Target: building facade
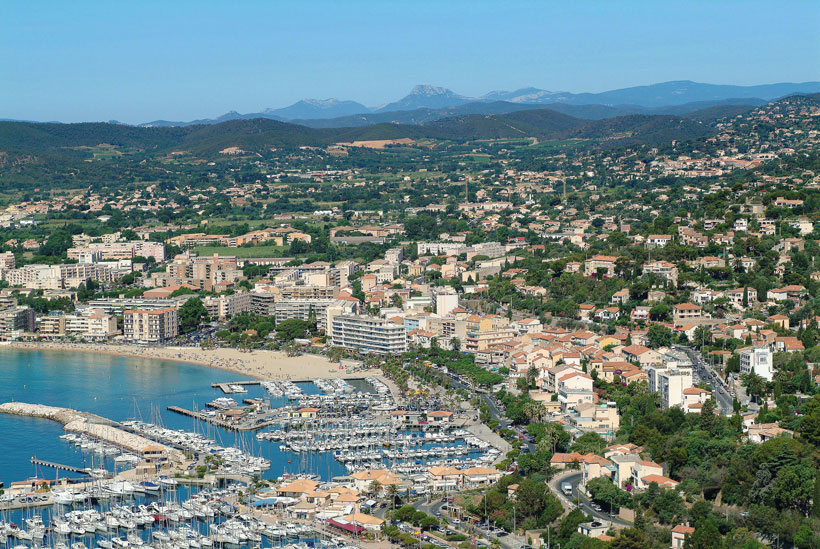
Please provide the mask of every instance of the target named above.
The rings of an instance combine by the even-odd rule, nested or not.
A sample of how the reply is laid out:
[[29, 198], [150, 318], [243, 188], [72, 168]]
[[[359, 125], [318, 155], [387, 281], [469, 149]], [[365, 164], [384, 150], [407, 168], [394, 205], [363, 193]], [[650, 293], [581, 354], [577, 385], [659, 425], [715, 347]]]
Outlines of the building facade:
[[379, 354], [399, 354], [407, 351], [407, 346], [405, 328], [403, 324], [394, 324], [382, 318], [356, 315], [342, 315], [332, 317], [332, 344], [336, 346]]

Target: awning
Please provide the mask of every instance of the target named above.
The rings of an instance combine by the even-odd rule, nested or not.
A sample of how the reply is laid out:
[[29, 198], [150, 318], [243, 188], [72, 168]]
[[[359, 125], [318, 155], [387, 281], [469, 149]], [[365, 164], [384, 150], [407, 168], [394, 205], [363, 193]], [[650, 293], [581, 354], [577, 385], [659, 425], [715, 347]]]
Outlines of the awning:
[[251, 504], [253, 507], [257, 507], [277, 505], [281, 505], [286, 506], [291, 505], [300, 501], [299, 499], [288, 497], [283, 497], [278, 497], [261, 498], [255, 501]]
[[277, 498], [264, 498], [253, 502], [251, 507], [256, 507], [271, 506], [277, 504]]
[[329, 519], [327, 524], [355, 534], [358, 534], [365, 530], [365, 528], [361, 526], [333, 519]]

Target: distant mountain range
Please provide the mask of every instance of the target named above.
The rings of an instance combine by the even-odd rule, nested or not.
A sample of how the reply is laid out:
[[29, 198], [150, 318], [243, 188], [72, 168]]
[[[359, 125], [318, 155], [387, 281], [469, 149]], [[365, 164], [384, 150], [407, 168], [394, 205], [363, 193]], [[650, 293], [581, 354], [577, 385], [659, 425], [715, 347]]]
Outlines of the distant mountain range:
[[[745, 112], [753, 107], [731, 105], [715, 106], [681, 115], [663, 114], [627, 114], [591, 120], [578, 118], [552, 109], [540, 108], [490, 114], [467, 113], [469, 105], [454, 108], [463, 113], [414, 124], [376, 123], [354, 127], [319, 128], [263, 118], [229, 120], [222, 123], [159, 127], [145, 127], [107, 123], [86, 123], [72, 124], [17, 122], [0, 122], [0, 151], [16, 154], [71, 158], [83, 157], [82, 148], [104, 143], [141, 150], [149, 154], [165, 154], [178, 150], [197, 155], [211, 155], [231, 147], [237, 147], [245, 151], [263, 153], [273, 147], [320, 146], [356, 141], [405, 138], [449, 140], [458, 142], [504, 138], [536, 138], [540, 140], [595, 139], [601, 147], [637, 144], [657, 144], [677, 140], [688, 140], [709, 135], [715, 131], [715, 121]], [[496, 102], [487, 104], [506, 107], [512, 103]], [[805, 97], [816, 103], [819, 95]]]
[[318, 128], [335, 128], [385, 123], [419, 124], [461, 114], [497, 114], [537, 108], [547, 108], [580, 118], [594, 120], [629, 114], [683, 114], [719, 105], [759, 105], [778, 98], [797, 93], [820, 93], [820, 82], [780, 83], [752, 86], [717, 85], [683, 81], [672, 81], [663, 83], [619, 89], [597, 93], [577, 93], [548, 91], [535, 88], [524, 88], [513, 91], [493, 91], [479, 97], [467, 97], [444, 88], [427, 85], [416, 86], [408, 95], [397, 101], [371, 108], [355, 101], [305, 99], [287, 107], [243, 114], [233, 111], [213, 119], [204, 119], [185, 122], [158, 120], [141, 125], [148, 127], [214, 124], [232, 120], [243, 120], [261, 118], [292, 122]]

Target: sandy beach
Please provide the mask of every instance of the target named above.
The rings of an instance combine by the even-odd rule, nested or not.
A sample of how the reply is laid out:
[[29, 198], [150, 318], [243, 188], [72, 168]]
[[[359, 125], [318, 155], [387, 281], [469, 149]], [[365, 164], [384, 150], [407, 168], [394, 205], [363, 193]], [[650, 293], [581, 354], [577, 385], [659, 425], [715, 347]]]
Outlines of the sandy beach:
[[1, 345], [0, 349], [48, 350], [66, 352], [84, 352], [193, 363], [234, 372], [243, 376], [259, 379], [312, 379], [322, 377], [358, 377], [381, 374], [380, 370], [368, 370], [341, 368], [338, 363], [333, 363], [323, 356], [308, 354], [292, 357], [283, 352], [262, 350], [244, 351], [228, 348], [221, 348], [204, 350], [198, 347], [142, 347], [131, 345], [107, 345], [53, 342], [13, 342], [7, 345]]

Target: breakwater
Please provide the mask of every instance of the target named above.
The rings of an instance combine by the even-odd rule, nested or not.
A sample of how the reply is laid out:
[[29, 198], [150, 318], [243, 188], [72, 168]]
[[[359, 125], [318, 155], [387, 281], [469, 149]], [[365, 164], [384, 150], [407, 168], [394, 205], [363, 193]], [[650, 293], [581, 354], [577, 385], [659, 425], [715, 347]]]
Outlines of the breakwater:
[[132, 433], [123, 430], [116, 422], [97, 415], [65, 408], [44, 405], [19, 402], [7, 402], [0, 405], [0, 413], [52, 420], [63, 424], [64, 430], [88, 436], [93, 439], [112, 444], [120, 448], [134, 452], [141, 456], [161, 456], [172, 463], [182, 463], [185, 458], [184, 454], [179, 450]]

